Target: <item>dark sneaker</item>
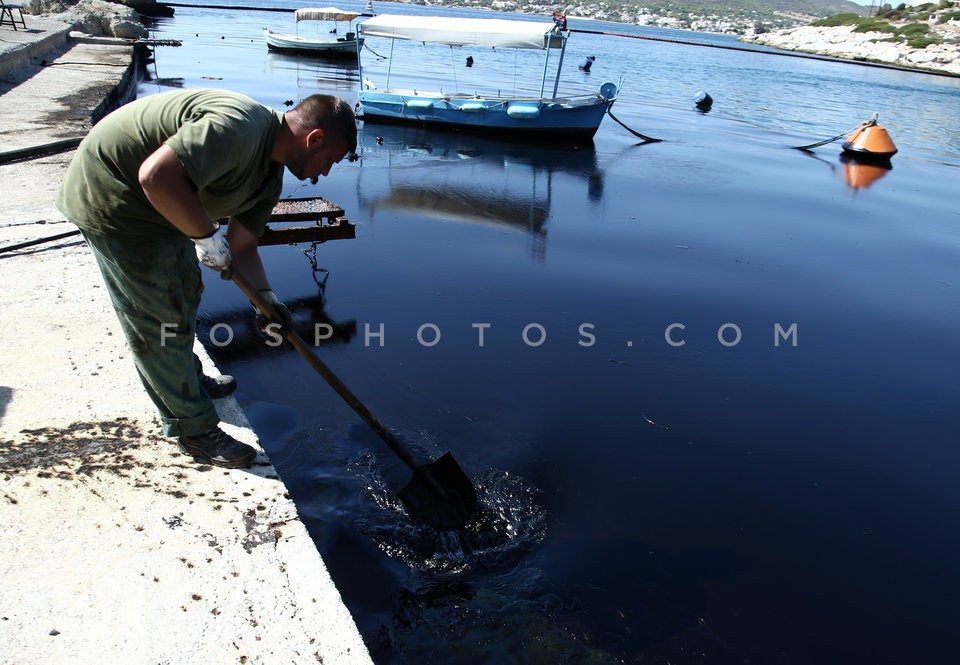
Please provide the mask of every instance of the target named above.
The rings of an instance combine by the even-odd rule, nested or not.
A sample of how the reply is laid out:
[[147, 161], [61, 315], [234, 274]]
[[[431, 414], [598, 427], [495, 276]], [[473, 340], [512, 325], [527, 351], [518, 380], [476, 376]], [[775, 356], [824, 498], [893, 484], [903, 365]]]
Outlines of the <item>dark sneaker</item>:
[[189, 436], [181, 435], [178, 440], [178, 446], [180, 450], [189, 455], [193, 456], [196, 461], [226, 468], [248, 468], [258, 453], [254, 448], [235, 439], [217, 427], [210, 431], [202, 434]]
[[207, 394], [212, 399], [218, 399], [226, 397], [232, 394], [237, 389], [237, 381], [232, 375], [222, 375], [215, 377], [200, 375], [200, 386]]

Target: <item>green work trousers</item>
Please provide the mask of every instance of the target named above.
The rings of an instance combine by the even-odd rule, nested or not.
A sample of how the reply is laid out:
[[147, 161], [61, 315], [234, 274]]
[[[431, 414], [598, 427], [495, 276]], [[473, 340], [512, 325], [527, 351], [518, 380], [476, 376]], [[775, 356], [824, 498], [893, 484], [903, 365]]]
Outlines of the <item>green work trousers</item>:
[[196, 328], [196, 315], [203, 286], [193, 243], [184, 236], [143, 239], [122, 238], [83, 233], [96, 259], [130, 350], [141, 381], [160, 414], [166, 436], [197, 435], [215, 428], [220, 419], [210, 398], [200, 386], [201, 363], [193, 350]]

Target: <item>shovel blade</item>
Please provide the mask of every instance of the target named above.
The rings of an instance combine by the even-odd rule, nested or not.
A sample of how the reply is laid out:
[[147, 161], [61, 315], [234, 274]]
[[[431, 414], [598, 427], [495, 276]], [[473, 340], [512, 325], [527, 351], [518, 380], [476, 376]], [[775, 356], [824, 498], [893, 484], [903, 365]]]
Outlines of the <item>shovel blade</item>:
[[450, 453], [448, 452], [433, 462], [416, 467], [410, 482], [397, 493], [400, 499], [415, 518], [438, 530], [452, 530], [462, 528], [478, 512], [478, 499], [476, 490], [472, 482]]

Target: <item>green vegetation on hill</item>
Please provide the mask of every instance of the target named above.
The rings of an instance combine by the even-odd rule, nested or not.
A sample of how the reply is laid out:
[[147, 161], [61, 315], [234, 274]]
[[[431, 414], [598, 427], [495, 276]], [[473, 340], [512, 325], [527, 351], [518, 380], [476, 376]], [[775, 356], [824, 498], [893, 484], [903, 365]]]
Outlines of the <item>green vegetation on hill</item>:
[[[927, 3], [910, 7], [902, 3], [895, 8], [888, 4], [878, 7], [874, 16], [862, 17], [854, 13], [840, 13], [815, 22], [811, 25], [819, 27], [854, 26], [853, 32], [863, 33], [872, 32], [888, 33], [893, 36], [879, 41], [906, 42], [910, 47], [921, 49], [929, 45], [942, 43], [942, 39], [930, 33], [930, 20], [936, 20], [939, 24], [950, 20], [960, 18], [960, 11], [943, 12], [956, 6], [951, 0], [942, 0], [938, 3]], [[897, 25], [891, 22], [902, 23]]]
[[639, 5], [653, 10], [657, 7], [684, 10], [688, 12], [733, 13], [743, 13], [752, 12], [769, 14], [778, 13], [801, 14], [812, 16], [824, 16], [842, 10], [849, 11], [860, 6], [847, 0], [663, 0], [658, 2], [657, 0], [632, 2], [629, 0], [615, 4]]

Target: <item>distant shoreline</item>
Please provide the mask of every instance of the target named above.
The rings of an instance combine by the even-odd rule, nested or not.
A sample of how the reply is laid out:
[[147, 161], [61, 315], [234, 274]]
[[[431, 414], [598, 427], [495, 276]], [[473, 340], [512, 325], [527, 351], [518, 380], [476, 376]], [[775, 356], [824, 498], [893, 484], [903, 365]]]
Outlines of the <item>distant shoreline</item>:
[[772, 43], [767, 43], [754, 39], [747, 39], [741, 38], [737, 40], [767, 46], [772, 50], [755, 49], [744, 46], [737, 46], [718, 44], [711, 44], [689, 40], [623, 33], [619, 32], [576, 29], [571, 29], [571, 32], [629, 38], [737, 51], [768, 55], [791, 57], [854, 65], [933, 75], [955, 78], [960, 78], [960, 74], [944, 70], [900, 65], [892, 63], [818, 52], [780, 47]]
[[817, 27], [811, 25], [747, 37], [742, 37], [738, 40], [788, 51], [828, 57], [873, 66], [882, 66], [909, 71], [914, 71], [951, 77], [960, 77], [960, 45], [953, 43], [932, 44], [922, 49], [910, 47], [904, 43], [896, 43], [883, 40], [884, 34], [874, 32], [858, 33], [850, 26]]
[[[574, 32], [630, 38], [764, 54], [802, 58], [949, 77], [960, 78], [960, 49], [956, 49], [956, 70], [898, 61], [897, 57], [880, 58], [863, 55], [838, 45], [836, 49], [824, 50], [810, 46], [816, 43], [815, 35], [806, 34], [803, 38], [807, 46], [791, 38], [796, 34], [805, 35], [805, 31], [813, 31], [818, 35], [827, 34], [826, 31], [846, 30], [843, 28], [818, 28], [811, 26], [803, 26], [759, 35], [737, 37], [738, 41], [765, 46], [776, 50], [763, 50], [754, 48], [712, 44], [695, 41], [664, 37], [643, 36], [605, 30], [570, 29]], [[171, 7], [287, 12], [294, 11], [283, 8], [193, 3], [164, 2]], [[568, 14], [566, 18], [581, 21], [601, 22], [600, 18]], [[702, 31], [673, 28], [679, 31], [697, 33]], [[548, 16], [547, 14], [525, 14], [531, 17]], [[624, 23], [623, 26], [637, 26], [632, 23]], [[730, 34], [706, 32], [702, 34]], [[858, 40], [848, 39], [852, 45]], [[640, 26], [656, 29], [656, 26]], [[869, 37], [861, 41], [869, 41]]]

